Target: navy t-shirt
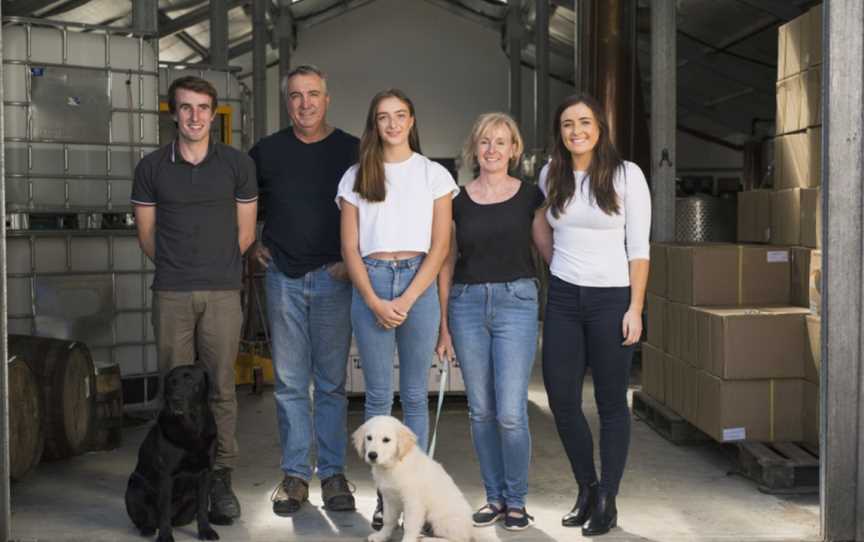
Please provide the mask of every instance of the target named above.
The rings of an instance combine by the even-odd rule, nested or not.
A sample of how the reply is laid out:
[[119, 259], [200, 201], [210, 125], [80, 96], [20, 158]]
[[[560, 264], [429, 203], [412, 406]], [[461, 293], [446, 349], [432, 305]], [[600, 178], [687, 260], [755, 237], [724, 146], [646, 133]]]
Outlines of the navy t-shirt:
[[299, 140], [290, 127], [260, 140], [249, 152], [255, 163], [264, 216], [263, 243], [271, 252], [277, 269], [289, 277], [298, 278], [323, 265], [341, 261], [340, 230], [340, 212], [334, 202], [339, 182], [345, 171], [357, 161], [359, 142], [357, 138], [337, 128], [323, 140], [313, 143], [305, 143]]
[[508, 282], [522, 278], [532, 278], [537, 275], [532, 254], [532, 227], [535, 211], [543, 204], [545, 197], [536, 185], [522, 182], [516, 194], [507, 200], [492, 204], [478, 204], [471, 199], [467, 190], [462, 190], [453, 202], [453, 219], [456, 225], [456, 237], [458, 252], [454, 272], [454, 283], [466, 284]]

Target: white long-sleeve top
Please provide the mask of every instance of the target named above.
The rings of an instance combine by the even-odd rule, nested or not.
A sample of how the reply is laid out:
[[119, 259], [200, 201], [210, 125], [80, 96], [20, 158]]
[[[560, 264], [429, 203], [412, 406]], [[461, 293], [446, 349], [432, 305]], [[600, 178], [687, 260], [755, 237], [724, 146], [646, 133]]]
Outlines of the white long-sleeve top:
[[[610, 215], [601, 210], [590, 196], [589, 184], [586, 178], [586, 172], [574, 171], [576, 191], [558, 218], [553, 217], [551, 210], [547, 211], [546, 216], [553, 230], [553, 249], [550, 272], [557, 277], [574, 285], [594, 287], [625, 287], [630, 285], [629, 260], [649, 259], [650, 246], [649, 241], [651, 217], [651, 196], [645, 177], [640, 168], [631, 162], [625, 160], [614, 176], [613, 183], [619, 199], [619, 213]], [[547, 185], [548, 163], [540, 172], [539, 185], [544, 194], [548, 193]]]

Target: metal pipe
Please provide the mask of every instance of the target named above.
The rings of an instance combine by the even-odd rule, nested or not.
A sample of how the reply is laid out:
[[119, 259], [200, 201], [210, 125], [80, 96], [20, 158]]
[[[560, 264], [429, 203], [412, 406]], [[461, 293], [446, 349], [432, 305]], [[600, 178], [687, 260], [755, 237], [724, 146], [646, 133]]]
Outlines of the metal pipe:
[[[0, 346], [0, 357], [2, 361], [0, 365], [0, 542], [8, 542], [11, 537], [11, 516], [9, 422], [9, 401], [7, 323], [7, 279], [6, 235], [5, 168], [5, 107], [0, 106]], [[3, 76], [4, 70], [0, 70], [0, 104], [4, 103], [4, 85]], [[0, 64], [2, 64], [3, 52], [2, 27], [0, 27]]]
[[10, 16], [1, 18], [4, 24], [17, 24], [57, 28], [61, 29], [68, 28], [72, 28], [90, 31], [97, 31], [113, 35], [134, 36], [151, 37], [147, 32], [142, 32], [134, 28], [113, 27], [111, 26], [45, 19], [22, 17], [14, 17]]
[[252, 8], [253, 30], [253, 101], [254, 131], [255, 141], [259, 140], [267, 134], [266, 110], [266, 55], [267, 33], [266, 20], [267, 0], [253, 0]]
[[209, 59], [210, 63], [221, 68], [227, 67], [228, 61], [228, 6], [226, 0], [210, 0], [209, 4], [210, 10], [209, 14], [210, 20], [210, 36]]
[[623, 98], [626, 94], [624, 87], [625, 72], [622, 60], [624, 44], [621, 23], [623, 15], [623, 0], [605, 0], [597, 4], [598, 71], [600, 75], [596, 96], [605, 107], [611, 139], [623, 156], [629, 158], [626, 142], [626, 129], [624, 125], [626, 114]]
[[535, 0], [536, 9], [534, 30], [535, 36], [536, 68], [535, 73], [535, 149], [544, 149], [548, 141], [546, 135], [550, 130], [550, 116], [549, 51], [549, 0]]
[[520, 11], [521, 2], [509, 2], [506, 19], [506, 30], [509, 53], [509, 110], [511, 115], [518, 124], [522, 123], [522, 45], [523, 29]]
[[281, 82], [291, 69], [291, 57], [293, 45], [293, 20], [290, 5], [292, 0], [280, 0], [279, 7], [278, 34], [279, 58], [279, 70], [280, 94], [279, 98], [280, 126], [283, 129], [288, 127], [290, 123], [290, 119], [284, 101], [286, 97], [282, 95], [281, 88]]
[[573, 80], [574, 84], [574, 88], [577, 93], [581, 91], [583, 86], [582, 65], [582, 61], [581, 56], [584, 50], [584, 47], [581, 41], [585, 35], [581, 25], [584, 21], [584, 12], [585, 10], [584, 1], [574, 0], [573, 10], [574, 14], [574, 32], [573, 36], [574, 76]]
[[676, 122], [677, 113], [676, 104], [677, 73], [676, 58], [676, 0], [655, 0], [651, 5], [651, 145], [651, 173], [653, 217], [652, 224], [652, 240], [656, 242], [673, 241], [675, 232]]
[[143, 34], [156, 34], [158, 27], [158, 0], [137, 0], [132, 3], [132, 26], [139, 32]]
[[[171, 67], [187, 69], [199, 69], [203, 70], [214, 69], [221, 69], [217, 66], [209, 63], [193, 62], [182, 62], [166, 61], [160, 60], [158, 63], [160, 67]], [[227, 71], [236, 73], [242, 71], [242, 67], [238, 66], [228, 66], [221, 68]]]

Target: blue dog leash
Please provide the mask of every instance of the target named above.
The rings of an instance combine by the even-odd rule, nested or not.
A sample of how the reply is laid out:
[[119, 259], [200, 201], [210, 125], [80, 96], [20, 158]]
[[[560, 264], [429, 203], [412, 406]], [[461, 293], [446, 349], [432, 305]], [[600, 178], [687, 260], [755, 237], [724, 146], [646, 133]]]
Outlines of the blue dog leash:
[[433, 459], [437, 440], [438, 428], [443, 405], [446, 384], [449, 372], [450, 360], [445, 356], [440, 356], [439, 360], [442, 365], [437, 404], [437, 409], [433, 431], [429, 447], [428, 456]]

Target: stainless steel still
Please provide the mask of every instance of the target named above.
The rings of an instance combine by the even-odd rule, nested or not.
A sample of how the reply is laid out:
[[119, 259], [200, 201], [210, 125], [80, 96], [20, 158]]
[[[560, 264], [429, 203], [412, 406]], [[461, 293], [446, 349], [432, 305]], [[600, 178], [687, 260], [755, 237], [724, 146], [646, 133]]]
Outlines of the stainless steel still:
[[676, 199], [676, 230], [675, 241], [680, 242], [735, 242], [736, 236], [736, 220], [737, 210], [735, 198], [717, 197], [706, 195], [696, 195], [688, 197], [681, 197]]

